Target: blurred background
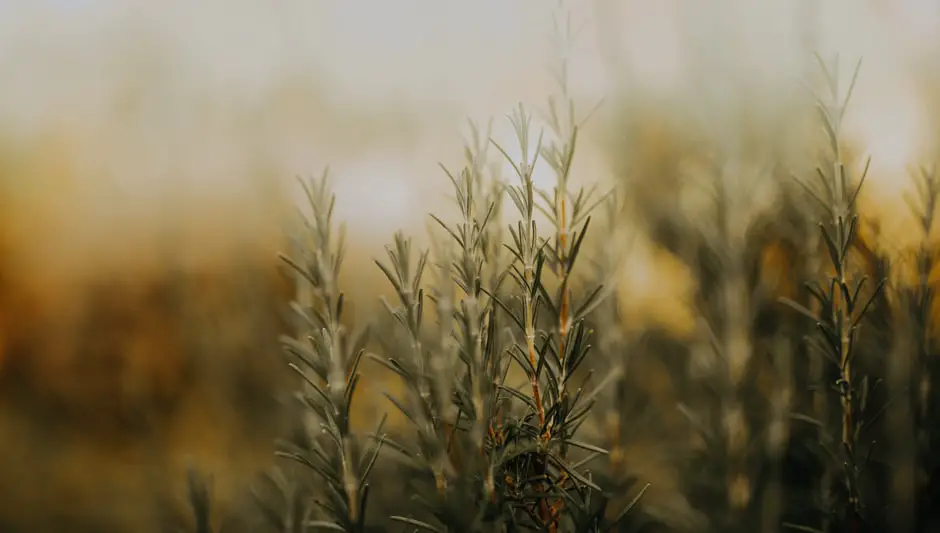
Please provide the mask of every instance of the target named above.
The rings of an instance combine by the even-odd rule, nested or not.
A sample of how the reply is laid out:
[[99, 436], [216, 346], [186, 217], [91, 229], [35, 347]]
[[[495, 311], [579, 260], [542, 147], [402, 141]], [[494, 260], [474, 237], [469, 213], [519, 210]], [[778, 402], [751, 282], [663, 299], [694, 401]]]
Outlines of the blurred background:
[[[189, 460], [214, 472], [220, 500], [234, 499], [238, 486], [269, 461], [271, 437], [280, 429], [274, 395], [281, 305], [291, 290], [278, 275], [276, 253], [284, 248], [284, 222], [299, 201], [294, 177], [320, 174], [328, 165], [337, 197], [337, 217], [349, 224], [346, 286], [357, 313], [367, 317], [386, 288], [371, 262], [399, 228], [424, 243], [427, 212], [450, 214], [449, 183], [437, 164], [459, 168], [469, 118], [484, 127], [492, 119], [494, 137], [512, 150], [515, 142], [506, 115], [520, 102], [537, 112], [559, 88], [552, 76], [567, 58], [570, 95], [581, 117], [600, 103], [580, 138], [573, 177], [575, 183], [643, 183], [657, 198], [679, 195], [658, 178], [667, 158], [702, 136], [721, 146], [756, 137], [772, 148], [797, 153], [805, 144], [806, 94], [801, 82], [816, 74], [811, 51], [841, 55], [843, 78], [865, 57], [844, 131], [858, 154], [872, 155], [871, 185], [862, 201], [882, 221], [883, 237], [895, 243], [911, 235], [902, 196], [910, 166], [936, 156], [940, 46], [936, 33], [940, 6], [921, 1], [571, 0], [478, 0], [473, 2], [277, 0], [132, 1], [124, 0], [0, 0], [0, 384], [0, 529], [7, 531], [149, 531], [138, 522], [174, 507]], [[661, 251], [634, 234], [619, 289], [631, 329], [655, 323], [684, 332], [693, 320], [684, 303], [691, 275]], [[575, 37], [568, 48], [557, 48], [551, 27], [560, 8], [570, 12]], [[546, 167], [537, 170], [538, 184], [551, 188], [554, 178]]]

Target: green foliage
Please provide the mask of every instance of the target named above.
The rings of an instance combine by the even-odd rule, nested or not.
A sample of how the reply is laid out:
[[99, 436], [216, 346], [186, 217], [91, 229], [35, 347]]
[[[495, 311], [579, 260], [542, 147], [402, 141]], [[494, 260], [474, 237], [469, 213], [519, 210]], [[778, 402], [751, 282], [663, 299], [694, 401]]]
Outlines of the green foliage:
[[826, 76], [831, 101], [821, 101], [818, 108], [831, 146], [829, 165], [831, 173], [818, 169], [819, 185], [826, 193], [818, 194], [807, 184], [806, 189], [828, 215], [828, 220], [820, 223], [819, 227], [832, 273], [824, 284], [815, 281], [807, 284], [807, 288], [818, 305], [816, 312], [790, 300], [783, 301], [815, 322], [818, 334], [810, 343], [817, 356], [825, 357], [837, 371], [837, 377], [831, 388], [839, 398], [840, 410], [839, 421], [834, 423], [823, 418], [801, 415], [801, 419], [821, 428], [819, 446], [831, 461], [830, 469], [835, 472], [831, 487], [824, 487], [822, 531], [827, 531], [831, 521], [836, 531], [856, 531], [868, 513], [878, 511], [868, 506], [859, 482], [870, 462], [874, 442], [863, 443], [864, 432], [884, 410], [871, 403], [869, 393], [879, 382], [859, 373], [854, 364], [859, 329], [887, 280], [878, 280], [874, 288], [865, 294], [866, 277], [851, 280], [850, 256], [858, 228], [859, 218], [855, 210], [856, 201], [868, 171], [868, 161], [856, 183], [851, 180], [841, 154], [840, 137], [841, 122], [858, 73], [858, 66], [843, 102], [839, 102], [838, 83], [830, 76]]
[[[938, 492], [938, 371], [933, 327], [936, 251], [930, 241], [940, 183], [929, 168], [921, 169], [912, 205], [923, 239], [914, 254], [914, 284], [892, 281], [888, 262], [861, 239], [864, 218], [856, 203], [869, 168], [867, 160], [856, 179], [843, 147], [842, 124], [859, 69], [843, 95], [832, 69], [821, 62], [826, 87], [816, 106], [826, 144], [814, 178], [776, 183], [779, 205], [748, 218], [754, 191], [740, 189], [747, 156], [731, 148], [712, 154], [708, 223], [634, 206], [650, 221], [651, 237], [687, 264], [700, 282], [693, 304], [701, 323], [693, 338], [676, 339], [652, 330], [633, 337], [624, 332], [624, 315], [609, 286], [595, 282], [612, 276], [626, 259], [610, 249], [590, 266], [585, 237], [599, 225], [595, 211], [605, 211], [606, 231], [613, 232], [628, 204], [629, 186], [606, 194], [569, 186], [580, 127], [563, 75], [560, 98], [550, 98], [547, 117], [551, 140], [533, 135], [532, 118], [521, 104], [510, 117], [518, 146], [510, 150], [472, 124], [463, 169], [444, 172], [452, 187], [456, 218], [431, 213], [431, 247], [422, 250], [400, 232], [375, 265], [393, 290], [382, 318], [355, 332], [344, 314], [344, 296], [338, 285], [344, 251], [343, 226], [333, 227], [334, 199], [326, 177], [303, 184], [308, 202], [293, 255], [282, 257], [298, 280], [294, 335], [281, 340], [303, 390], [297, 396], [302, 419], [293, 438], [278, 445], [283, 465], [267, 475], [255, 495], [265, 531], [428, 532], [476, 533], [533, 531], [587, 533], [614, 531], [816, 531], [837, 533], [887, 530], [931, 531]], [[643, 430], [663, 440], [681, 500], [689, 505], [684, 520], [647, 496], [654, 479], [636, 481], [622, 450]], [[382, 393], [406, 425], [357, 435], [350, 423], [358, 396], [377, 393], [357, 387], [367, 364], [382, 367], [403, 385], [399, 394]], [[628, 372], [640, 352], [663, 360], [675, 384], [675, 397], [664, 402], [639, 396], [645, 375]], [[806, 289], [792, 298], [779, 298], [767, 287], [762, 254], [772, 245], [786, 249], [789, 280]], [[198, 532], [211, 530], [208, 493], [192, 478], [190, 496]], [[910, 463], [911, 510], [891, 516], [899, 501], [890, 487], [905, 480], [892, 467]], [[772, 157], [757, 162], [763, 186], [791, 170]], [[557, 178], [552, 191], [537, 189], [532, 175], [541, 160]], [[492, 166], [500, 157], [515, 174], [505, 182]], [[674, 409], [681, 414], [679, 427], [663, 421]], [[506, 199], [516, 220], [503, 221]], [[891, 452], [879, 453], [878, 441], [888, 443]]]

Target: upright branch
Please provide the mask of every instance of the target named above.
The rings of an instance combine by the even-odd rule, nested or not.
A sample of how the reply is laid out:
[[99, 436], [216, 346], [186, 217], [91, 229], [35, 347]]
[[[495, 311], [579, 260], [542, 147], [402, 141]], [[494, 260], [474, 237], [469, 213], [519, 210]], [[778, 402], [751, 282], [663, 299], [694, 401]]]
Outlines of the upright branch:
[[[832, 274], [826, 286], [816, 282], [808, 285], [812, 296], [820, 303], [822, 313], [816, 314], [791, 300], [784, 300], [787, 304], [814, 320], [823, 342], [813, 345], [835, 365], [837, 376], [834, 388], [840, 400], [841, 414], [835, 456], [842, 456], [842, 487], [845, 497], [841, 522], [847, 531], [858, 531], [863, 517], [863, 504], [859, 487], [860, 476], [868, 459], [859, 455], [858, 437], [865, 424], [861, 416], [867, 401], [867, 378], [859, 378], [854, 370], [855, 343], [861, 323], [884, 284], [882, 279], [866, 299], [861, 293], [867, 277], [852, 281], [853, 269], [850, 261], [858, 224], [856, 201], [870, 166], [867, 160], [857, 182], [852, 180], [842, 154], [840, 135], [842, 122], [860, 67], [859, 61], [845, 96], [841, 98], [838, 82], [820, 58], [829, 90], [828, 98], [821, 98], [817, 108], [829, 142], [831, 162], [830, 173], [818, 168], [818, 188], [799, 181], [828, 215], [828, 221], [819, 224]], [[824, 428], [825, 421], [816, 421]]]
[[289, 365], [302, 379], [307, 388], [299, 397], [314, 416], [319, 438], [311, 439], [312, 449], [293, 448], [279, 452], [281, 456], [289, 458], [310, 469], [324, 480], [326, 501], [320, 504], [330, 519], [312, 524], [348, 532], [362, 533], [365, 529], [365, 508], [369, 492], [366, 479], [374, 466], [384, 439], [379, 435], [371, 446], [364, 448], [351, 430], [352, 403], [360, 378], [359, 370], [367, 339], [367, 331], [350, 335], [343, 324], [344, 298], [337, 285], [344, 249], [343, 228], [334, 234], [332, 219], [335, 201], [325, 172], [321, 179], [301, 182], [312, 213], [302, 217], [304, 231], [298, 242], [299, 258], [281, 257], [298, 274], [302, 282], [297, 299], [291, 307], [300, 320], [301, 327], [296, 338], [286, 336], [282, 338], [285, 350], [293, 360]]
[[[387, 262], [378, 264], [398, 294], [398, 306], [386, 305], [400, 332], [404, 332], [410, 346], [406, 358], [391, 350], [389, 359], [377, 359], [400, 376], [410, 392], [411, 404], [407, 405], [390, 396], [391, 402], [414, 424], [418, 437], [418, 450], [396, 444], [417, 483], [430, 472], [434, 482], [434, 491], [424, 492], [416, 485], [424, 510], [453, 531], [479, 532], [498, 531], [503, 518], [500, 485], [503, 476], [496, 475], [496, 456], [505, 445], [506, 436], [497, 413], [506, 397], [505, 373], [497, 340], [495, 310], [483, 283], [485, 266], [493, 257], [490, 226], [498, 204], [490, 198], [483, 198], [483, 161], [486, 156], [479, 143], [467, 147], [467, 165], [457, 175], [442, 167], [451, 182], [460, 217], [455, 224], [430, 215], [444, 235], [432, 235], [434, 254], [421, 253], [417, 266], [412, 266], [410, 241], [397, 234]], [[437, 312], [437, 342], [424, 342], [422, 271], [426, 262], [432, 264], [438, 275], [428, 296]], [[435, 532], [436, 526], [396, 514], [391, 519]]]
[[568, 184], [576, 143], [578, 130], [574, 117], [574, 102], [568, 93], [568, 55], [571, 37], [570, 14], [566, 14], [564, 21], [555, 20], [555, 34], [560, 50], [560, 62], [556, 78], [559, 88], [560, 95], [567, 105], [565, 115], [560, 115], [556, 96], [549, 97], [549, 125], [555, 136], [555, 141], [543, 148], [542, 155], [554, 172], [557, 179], [552, 197], [543, 194], [546, 206], [544, 211], [555, 226], [554, 269], [559, 279], [563, 280], [559, 295], [558, 318], [559, 352], [564, 358], [567, 335], [570, 329], [570, 303], [571, 291], [567, 284], [568, 275], [570, 270], [567, 266], [569, 233], [573, 224], [569, 221]]
[[[470, 441], [476, 444], [477, 452], [481, 457], [486, 454], [486, 438], [495, 438], [497, 431], [491, 415], [496, 407], [490, 402], [493, 397], [492, 385], [497, 382], [500, 373], [499, 361], [487, 351], [486, 342], [495, 340], [486, 335], [493, 319], [491, 305], [484, 292], [483, 273], [486, 260], [486, 237], [495, 212], [496, 203], [487, 203], [481, 206], [476, 196], [481, 188], [477, 183], [483, 179], [474, 161], [477, 156], [471, 153], [471, 159], [458, 176], [444, 169], [452, 183], [461, 218], [457, 224], [449, 225], [436, 216], [431, 216], [448, 234], [458, 250], [449, 261], [452, 274], [451, 282], [460, 290], [457, 297], [459, 304], [449, 317], [440, 316], [441, 320], [456, 320], [457, 327], [455, 334], [459, 348], [458, 352], [466, 370], [464, 382], [471, 400], [467, 405], [459, 404], [459, 411], [471, 420]], [[492, 491], [494, 483], [490, 471], [487, 475], [486, 486], [488, 491]]]
[[429, 252], [425, 250], [414, 253], [412, 240], [399, 232], [395, 232], [393, 245], [386, 247], [387, 261], [374, 261], [393, 287], [397, 299], [392, 303], [382, 297], [382, 303], [398, 328], [396, 333], [403, 333], [404, 339], [402, 349], [397, 346], [389, 347], [389, 357], [371, 356], [374, 360], [401, 377], [406, 388], [406, 397], [404, 401], [385, 393], [386, 398], [406, 417], [416, 430], [418, 449], [414, 454], [408, 452], [408, 458], [420, 460], [422, 469], [429, 461], [437, 485], [442, 488], [445, 484], [446, 465], [439, 461], [446, 455], [446, 435], [445, 424], [449, 403], [440, 406], [436, 399], [444, 397], [444, 391], [451, 386], [435, 378], [439, 377], [433, 367], [435, 357], [441, 357], [441, 353], [433, 354], [424, 341], [425, 299], [423, 280], [429, 259]]
[[715, 465], [724, 481], [719, 487], [725, 507], [713, 517], [718, 523], [738, 524], [751, 508], [755, 480], [750, 472], [753, 437], [760, 431], [752, 427], [748, 411], [748, 397], [752, 390], [748, 375], [754, 353], [752, 319], [760, 304], [760, 293], [754, 290], [748, 275], [750, 261], [749, 232], [756, 194], [767, 178], [765, 165], [754, 166], [735, 139], [727, 139], [709, 168], [708, 179], [704, 181], [709, 199], [709, 218], [715, 222], [700, 230], [702, 242], [720, 269], [699, 263], [700, 291], [697, 308], [702, 318], [703, 337], [697, 347], [713, 361], [705, 375], [694, 401], [681, 404], [682, 411], [703, 438], [706, 461]]
[[[934, 506], [931, 496], [936, 490], [937, 479], [940, 474], [940, 462], [935, 451], [940, 443], [940, 432], [935, 421], [940, 417], [940, 397], [934, 387], [940, 377], [940, 364], [932, 331], [934, 325], [937, 284], [934, 274], [939, 259], [935, 243], [931, 242], [935, 234], [933, 228], [940, 201], [940, 179], [935, 166], [919, 168], [915, 179], [916, 195], [905, 197], [912, 212], [916, 216], [921, 239], [914, 255], [916, 270], [913, 286], [901, 289], [901, 301], [905, 312], [903, 316], [909, 327], [904, 343], [909, 355], [899, 354], [892, 362], [894, 367], [903, 367], [895, 371], [896, 385], [899, 389], [908, 391], [904, 403], [913, 417], [902, 422], [898, 421], [898, 460], [911, 466], [906, 478], [897, 479], [905, 485], [898, 488], [918, 494], [917, 500], [912, 502], [918, 529], [922, 531], [932, 527], [924, 523], [933, 512]], [[912, 429], [914, 437], [912, 444], [905, 439]]]
[[[589, 117], [590, 113], [579, 122], [575, 113], [575, 102], [569, 91], [568, 59], [573, 39], [570, 12], [561, 9], [556, 13], [553, 35], [556, 41], [559, 63], [554, 72], [558, 93], [548, 99], [546, 120], [554, 138], [540, 149], [540, 155], [554, 173], [555, 185], [551, 195], [541, 190], [536, 191], [542, 203], [537, 206], [553, 226], [555, 239], [547, 245], [548, 264], [560, 284], [553, 298], [546, 292], [543, 296], [551, 309], [557, 328], [557, 351], [560, 362], [560, 378], [556, 394], [562, 403], [567, 401], [568, 361], [570, 357], [570, 337], [575, 328], [575, 324], [600, 303], [600, 287], [591, 294], [586, 307], [575, 308], [572, 301], [571, 277], [574, 264], [590, 221], [590, 213], [599, 205], [609, 198], [611, 193], [597, 195], [597, 184], [588, 189], [571, 190], [569, 183], [580, 128]], [[551, 433], [552, 425], [546, 429]]]
[[916, 324], [916, 335], [917, 363], [920, 367], [915, 374], [921, 376], [913, 388], [915, 392], [915, 403], [918, 407], [917, 416], [924, 422], [930, 420], [928, 411], [933, 393], [930, 379], [932, 374], [928, 355], [931, 350], [931, 331], [932, 309], [935, 299], [935, 282], [931, 277], [937, 261], [937, 253], [930, 242], [933, 236], [933, 227], [940, 197], [940, 179], [935, 168], [918, 168], [916, 184], [917, 197], [906, 197], [907, 202], [918, 220], [918, 228], [921, 233], [921, 241], [915, 255], [916, 271], [915, 288], [908, 301], [910, 317]]
[[537, 371], [540, 359], [536, 347], [536, 331], [538, 304], [538, 293], [545, 261], [544, 244], [539, 237], [534, 215], [536, 208], [536, 191], [533, 178], [533, 173], [541, 149], [543, 137], [540, 133], [534, 154], [530, 160], [530, 128], [531, 118], [520, 105], [510, 117], [521, 152], [521, 159], [518, 163], [499, 145], [493, 141], [494, 145], [512, 166], [519, 184], [507, 186], [507, 192], [522, 217], [515, 228], [508, 227], [514, 245], [507, 247], [519, 264], [512, 264], [510, 273], [522, 290], [522, 326], [525, 340], [524, 367], [529, 378], [540, 427], [545, 427], [545, 411]]
[[[536, 481], [533, 488], [540, 494], [546, 495], [531, 512], [537, 525], [553, 532], [559, 530], [561, 512], [568, 504], [558, 491], [568, 491], [578, 484], [578, 474], [567, 465], [567, 451], [572, 446], [600, 453], [607, 452], [572, 439], [602, 387], [619, 376], [614, 372], [591, 393], [585, 393], [583, 384], [569, 395], [566, 386], [592, 348], [587, 342], [591, 335], [584, 322], [585, 317], [602, 301], [603, 287], [598, 287], [576, 306], [565, 298], [572, 269], [581, 249], [589, 220], [586, 215], [591, 195], [581, 191], [574, 195], [569, 220], [584, 224], [576, 231], [570, 231], [573, 240], [559, 253], [558, 239], [554, 248], [539, 237], [533, 216], [537, 195], [544, 199], [551, 198], [534, 188], [532, 171], [540, 152], [556, 158], [552, 164], [558, 168], [565, 181], [573, 152], [573, 143], [560, 150], [542, 150], [541, 135], [535, 156], [530, 162], [527, 148], [529, 119], [521, 107], [512, 118], [522, 154], [522, 162], [513, 161], [504, 149], [497, 145], [516, 172], [520, 184], [507, 187], [508, 194], [523, 217], [516, 228], [509, 228], [513, 243], [507, 246], [515, 260], [508, 271], [521, 293], [522, 313], [516, 313], [507, 302], [495, 299], [523, 332], [525, 339], [524, 348], [516, 345], [509, 351], [529, 377], [532, 393], [530, 404], [538, 421], [536, 437], [540, 451], [536, 456], [534, 475], [546, 482]], [[554, 266], [562, 273], [557, 292], [549, 289], [544, 274], [546, 265]], [[564, 327], [540, 330], [539, 311], [546, 308], [553, 323]], [[554, 213], [543, 209], [551, 220]], [[565, 258], [562, 265], [557, 262], [559, 256]]]

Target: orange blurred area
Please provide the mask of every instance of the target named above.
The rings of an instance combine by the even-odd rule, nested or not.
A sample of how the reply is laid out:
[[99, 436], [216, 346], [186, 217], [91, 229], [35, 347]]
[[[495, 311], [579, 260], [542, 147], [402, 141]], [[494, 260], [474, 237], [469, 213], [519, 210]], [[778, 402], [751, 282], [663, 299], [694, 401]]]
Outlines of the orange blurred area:
[[284, 428], [282, 409], [274, 393], [287, 382], [278, 360], [277, 337], [285, 327], [279, 315], [293, 288], [280, 272], [276, 255], [282, 241], [279, 222], [256, 203], [248, 210], [223, 199], [194, 211], [149, 215], [122, 208], [118, 197], [109, 212], [95, 195], [108, 195], [107, 187], [88, 188], [64, 135], [52, 141], [39, 141], [0, 163], [4, 193], [0, 224], [0, 426], [0, 521], [14, 530], [54, 531], [70, 524], [69, 530], [117, 531], [140, 528], [141, 520], [157, 527], [162, 516], [180, 513], [186, 468], [192, 463], [215, 474], [221, 504], [236, 496], [257, 471], [271, 462], [271, 442]]

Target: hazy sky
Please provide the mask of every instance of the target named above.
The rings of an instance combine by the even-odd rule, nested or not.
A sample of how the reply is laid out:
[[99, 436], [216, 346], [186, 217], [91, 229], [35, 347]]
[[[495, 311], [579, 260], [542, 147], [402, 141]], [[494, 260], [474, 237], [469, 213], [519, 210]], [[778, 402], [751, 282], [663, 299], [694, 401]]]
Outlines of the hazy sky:
[[[236, 181], [252, 166], [265, 165], [286, 179], [331, 165], [341, 183], [340, 211], [359, 229], [420, 225], [422, 207], [438, 197], [419, 192], [430, 185], [444, 188], [437, 162], [458, 163], [464, 118], [497, 118], [498, 136], [511, 145], [504, 116], [518, 101], [538, 106], [554, 88], [545, 68], [558, 58], [550, 39], [554, 0], [477, 0], [472, 2], [349, 0], [221, 0], [148, 2], [123, 0], [0, 1], [0, 72], [5, 80], [0, 112], [5, 130], [16, 135], [56, 130], [75, 136], [86, 172], [116, 176], [147, 199], [154, 184], [175, 180], [195, 189], [210, 189], [221, 179]], [[611, 101], [657, 95], [656, 105], [710, 110], [717, 124], [747, 90], [770, 106], [804, 74], [807, 56], [800, 43], [810, 34], [823, 52], [842, 51], [847, 69], [862, 54], [866, 58], [856, 97], [852, 129], [870, 140], [875, 165], [901, 169], [924, 142], [926, 128], [911, 74], [936, 56], [935, 29], [940, 18], [935, 3], [914, 0], [860, 1], [637, 0], [567, 0], [580, 34], [570, 55], [573, 90], [583, 110], [604, 95]], [[604, 165], [590, 155], [593, 146], [585, 141], [583, 162], [596, 175]]]

